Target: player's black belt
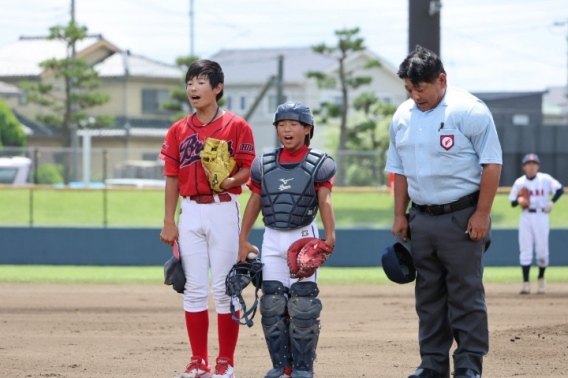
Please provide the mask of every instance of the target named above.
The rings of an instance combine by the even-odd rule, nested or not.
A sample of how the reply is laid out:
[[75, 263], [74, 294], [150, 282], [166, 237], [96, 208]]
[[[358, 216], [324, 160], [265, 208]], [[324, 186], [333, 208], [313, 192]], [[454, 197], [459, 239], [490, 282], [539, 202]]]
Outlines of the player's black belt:
[[461, 210], [477, 204], [479, 196], [479, 190], [469, 195], [463, 197], [454, 202], [446, 204], [440, 205], [419, 205], [413, 202], [411, 206], [421, 211], [433, 215], [441, 215]]
[[543, 209], [534, 209], [530, 208], [526, 210], [530, 213], [536, 213], [540, 210], [543, 211]]

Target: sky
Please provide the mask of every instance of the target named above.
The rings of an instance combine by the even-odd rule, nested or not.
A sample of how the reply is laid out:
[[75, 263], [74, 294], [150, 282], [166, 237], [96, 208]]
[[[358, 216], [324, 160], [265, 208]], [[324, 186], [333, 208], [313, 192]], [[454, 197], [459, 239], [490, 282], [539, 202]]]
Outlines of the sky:
[[[158, 2], [154, 0], [75, 0], [75, 16], [78, 23], [88, 27], [89, 33], [100, 34], [118, 47], [165, 63], [174, 64], [176, 57], [190, 55], [193, 46], [193, 53], [203, 58], [208, 58], [220, 50], [281, 47], [304, 47], [324, 43], [332, 46], [337, 40], [334, 32], [341, 29], [359, 27], [367, 48], [396, 68], [408, 53], [408, 0], [303, 0], [170, 0]], [[568, 0], [442, 0], [441, 19], [441, 57], [447, 72], [449, 83], [474, 92], [519, 91], [542, 91], [551, 86], [568, 86]], [[21, 36], [47, 36], [49, 27], [69, 23], [71, 0], [0, 0], [0, 46], [14, 42]], [[193, 1], [193, 19], [188, 15]]]

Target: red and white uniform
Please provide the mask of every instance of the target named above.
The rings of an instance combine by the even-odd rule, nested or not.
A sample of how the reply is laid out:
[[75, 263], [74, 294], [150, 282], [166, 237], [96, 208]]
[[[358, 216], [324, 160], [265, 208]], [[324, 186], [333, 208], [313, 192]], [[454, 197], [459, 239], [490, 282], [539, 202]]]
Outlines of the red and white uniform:
[[[211, 270], [212, 290], [217, 313], [222, 314], [230, 314], [230, 297], [225, 294], [225, 278], [238, 257], [238, 241], [240, 230], [240, 210], [237, 197], [242, 191], [241, 186], [228, 189], [224, 192], [230, 195], [231, 201], [221, 202], [217, 194], [211, 189], [200, 159], [199, 153], [203, 148], [206, 139], [210, 137], [228, 141], [230, 155], [237, 161], [234, 173], [240, 168], [249, 168], [255, 156], [254, 141], [252, 131], [246, 120], [226, 110], [221, 117], [204, 127], [195, 115], [191, 115], [173, 124], [166, 135], [159, 157], [165, 161], [164, 176], [178, 176], [180, 194], [183, 198], [178, 226], [180, 251], [184, 270], [187, 279], [184, 295], [184, 308], [186, 312], [199, 312], [208, 309], [209, 279], [209, 270]], [[201, 204], [189, 199], [196, 195], [215, 195], [215, 203]]]
[[530, 193], [530, 203], [528, 208], [523, 210], [520, 217], [519, 234], [520, 256], [520, 263], [522, 266], [531, 265], [533, 257], [533, 245], [535, 252], [538, 267], [547, 267], [549, 262], [549, 214], [544, 211], [545, 206], [550, 200], [550, 195], [555, 193], [563, 186], [549, 174], [538, 172], [533, 179], [528, 179], [526, 175], [519, 178], [513, 184], [509, 197], [509, 201], [516, 201], [518, 192], [522, 187], [526, 187]]
[[[263, 280], [270, 281], [278, 281], [288, 288], [299, 279], [290, 279], [290, 273], [287, 261], [287, 253], [288, 249], [292, 243], [304, 237], [319, 237], [319, 232], [315, 219], [310, 225], [290, 230], [279, 230], [266, 227], [264, 232], [262, 246]], [[279, 164], [294, 163], [301, 163], [310, 149], [305, 145], [296, 151], [291, 153], [284, 148], [281, 152], [279, 158]], [[247, 185], [253, 192], [259, 195], [261, 194], [261, 183], [254, 181], [250, 177]], [[324, 186], [332, 191], [333, 178], [328, 181], [314, 184], [316, 192], [320, 187]], [[317, 272], [311, 276], [303, 279], [303, 282], [317, 282]]]

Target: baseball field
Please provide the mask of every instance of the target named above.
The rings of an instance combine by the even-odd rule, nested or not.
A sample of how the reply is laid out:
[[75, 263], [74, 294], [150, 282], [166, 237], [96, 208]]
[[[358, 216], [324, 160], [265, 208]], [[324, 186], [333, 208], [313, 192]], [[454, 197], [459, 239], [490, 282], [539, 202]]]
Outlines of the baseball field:
[[[169, 378], [184, 368], [190, 356], [183, 316], [181, 296], [161, 283], [162, 267], [60, 267], [0, 266], [0, 376], [14, 378], [43, 377], [74, 378], [106, 378], [110, 377]], [[419, 363], [417, 339], [417, 317], [414, 309], [413, 286], [391, 284], [379, 268], [324, 268], [320, 269], [320, 295], [324, 309], [321, 316], [322, 329], [315, 366], [316, 377], [406, 378]], [[483, 376], [487, 378], [508, 377], [554, 378], [566, 376], [568, 367], [568, 267], [551, 267], [548, 272], [549, 280], [546, 294], [519, 295], [520, 268], [490, 268], [486, 269], [486, 286], [490, 331], [490, 351], [486, 359]], [[258, 315], [252, 328], [241, 327], [236, 356], [236, 375], [240, 378], [261, 378], [270, 366]], [[216, 319], [213, 302], [210, 306], [210, 356], [213, 360], [217, 354]], [[245, 291], [246, 304], [252, 304], [254, 289], [251, 285]]]

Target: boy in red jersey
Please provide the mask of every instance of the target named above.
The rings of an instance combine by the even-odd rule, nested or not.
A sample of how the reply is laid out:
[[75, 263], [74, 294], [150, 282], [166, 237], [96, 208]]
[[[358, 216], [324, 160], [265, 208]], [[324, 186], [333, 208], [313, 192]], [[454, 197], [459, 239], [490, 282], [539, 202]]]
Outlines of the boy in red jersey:
[[324, 152], [309, 148], [314, 126], [313, 116], [308, 106], [298, 102], [287, 102], [278, 107], [274, 117], [274, 125], [283, 148], [278, 148], [255, 159], [251, 168], [251, 176], [247, 185], [252, 192], [244, 213], [239, 244], [239, 262], [245, 262], [248, 254], [254, 248], [248, 240], [252, 228], [261, 210], [265, 227], [261, 252], [263, 267], [262, 296], [260, 300], [260, 312], [262, 316], [262, 325], [273, 368], [266, 373], [265, 378], [284, 378], [288, 377], [313, 378], [313, 363], [316, 357], [316, 349], [320, 328], [319, 316], [322, 308], [321, 302], [318, 298], [317, 273], [304, 279], [291, 278], [287, 260], [287, 250], [293, 242], [306, 237], [318, 237], [318, 230], [315, 219], [319, 208], [326, 236], [325, 243], [335, 246], [335, 223], [331, 200], [332, 183], [336, 168], [334, 160]]
[[[238, 335], [239, 325], [233, 321], [230, 309], [230, 297], [225, 294], [225, 279], [238, 256], [238, 247], [240, 212], [237, 196], [242, 192], [241, 185], [247, 182], [255, 152], [252, 130], [245, 120], [230, 112], [220, 109], [217, 103], [223, 94], [224, 75], [219, 64], [209, 60], [199, 60], [191, 64], [186, 75], [187, 94], [190, 102], [196, 112], [173, 124], [166, 135], [159, 157], [165, 161], [164, 175], [166, 176], [164, 225], [160, 235], [161, 240], [171, 246], [178, 239], [186, 283], [183, 295], [186, 325], [192, 352], [191, 360], [184, 373], [174, 376], [178, 378], [234, 378], [234, 356]], [[222, 193], [214, 192], [210, 187], [207, 175], [200, 160], [200, 152], [208, 137], [228, 141], [230, 155], [236, 160], [236, 165], [231, 175], [221, 183]], [[219, 354], [214, 371], [210, 369], [207, 339], [209, 323], [208, 307], [209, 271], [211, 271], [212, 289], [218, 320]], [[179, 218], [179, 225], [175, 224], [175, 213], [179, 196], [183, 197]]]

